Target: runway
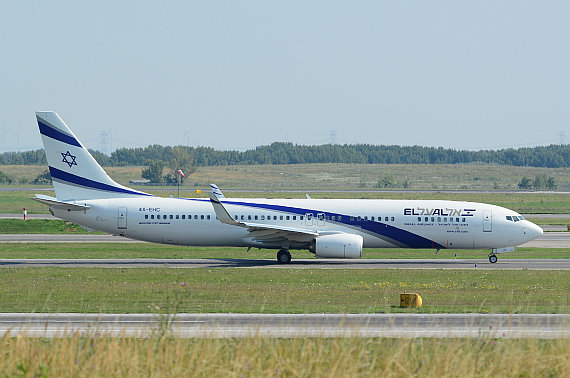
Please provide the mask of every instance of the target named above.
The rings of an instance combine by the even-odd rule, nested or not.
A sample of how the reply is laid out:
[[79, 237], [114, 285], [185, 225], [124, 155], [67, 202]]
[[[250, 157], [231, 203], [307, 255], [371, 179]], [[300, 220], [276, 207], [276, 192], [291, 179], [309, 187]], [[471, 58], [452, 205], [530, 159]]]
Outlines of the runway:
[[[141, 242], [123, 237], [111, 235], [83, 234], [59, 234], [55, 235], [51, 234], [0, 234], [0, 243], [91, 243], [141, 243]], [[518, 246], [524, 248], [570, 248], [570, 232], [548, 232], [537, 239], [525, 244]]]
[[139, 258], [137, 259], [0, 259], [0, 268], [59, 267], [76, 268], [80, 267], [89, 268], [155, 268], [159, 267], [172, 268], [268, 268], [291, 269], [434, 269], [495, 270], [570, 270], [570, 259], [499, 259], [498, 263], [492, 264], [486, 259], [294, 259], [288, 264], [280, 264], [274, 259], [161, 259]]
[[389, 337], [399, 338], [438, 337], [538, 338], [549, 339], [570, 337], [570, 314], [564, 314], [178, 314], [172, 317], [160, 317], [154, 314], [86, 314], [64, 313], [42, 314], [18, 313], [0, 313], [0, 337], [10, 330], [10, 335], [23, 334], [34, 337], [55, 337], [69, 335], [75, 332], [96, 336], [104, 335], [115, 336], [152, 336], [169, 324], [173, 336], [178, 337], [301, 337]]

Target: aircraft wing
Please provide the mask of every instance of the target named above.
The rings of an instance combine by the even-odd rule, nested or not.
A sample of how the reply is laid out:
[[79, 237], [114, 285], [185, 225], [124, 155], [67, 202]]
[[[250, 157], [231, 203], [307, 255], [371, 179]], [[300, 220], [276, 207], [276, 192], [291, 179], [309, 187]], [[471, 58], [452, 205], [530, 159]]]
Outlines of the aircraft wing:
[[223, 223], [226, 224], [247, 228], [251, 237], [259, 241], [270, 242], [270, 241], [275, 242], [283, 240], [308, 242], [314, 237], [319, 235], [319, 232], [315, 230], [296, 228], [281, 226], [238, 221], [232, 217], [218, 198], [213, 192], [209, 192], [209, 196], [218, 220]]

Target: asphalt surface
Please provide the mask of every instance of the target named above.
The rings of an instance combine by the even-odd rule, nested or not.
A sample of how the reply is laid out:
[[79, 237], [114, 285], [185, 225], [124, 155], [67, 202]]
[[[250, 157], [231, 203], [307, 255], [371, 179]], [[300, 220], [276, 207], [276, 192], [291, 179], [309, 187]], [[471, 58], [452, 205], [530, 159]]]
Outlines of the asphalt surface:
[[0, 268], [55, 267], [65, 267], [74, 268], [78, 267], [101, 268], [142, 268], [157, 267], [180, 268], [267, 268], [324, 269], [429, 269], [502, 270], [570, 270], [570, 259], [501, 259], [496, 263], [492, 264], [486, 259], [294, 259], [288, 264], [280, 264], [274, 259], [162, 259], [141, 258], [137, 259], [0, 259]]
[[11, 335], [20, 334], [36, 337], [52, 337], [68, 335], [77, 332], [93, 335], [127, 336], [131, 335], [142, 336], [155, 334], [161, 330], [168, 321], [173, 335], [177, 337], [254, 337], [258, 336], [281, 337], [394, 337], [399, 338], [432, 337], [544, 338], [549, 339], [570, 337], [570, 314], [564, 314], [178, 314], [172, 317], [149, 314], [86, 314], [64, 313], [41, 314], [21, 313], [0, 313], [0, 336], [9, 331]]

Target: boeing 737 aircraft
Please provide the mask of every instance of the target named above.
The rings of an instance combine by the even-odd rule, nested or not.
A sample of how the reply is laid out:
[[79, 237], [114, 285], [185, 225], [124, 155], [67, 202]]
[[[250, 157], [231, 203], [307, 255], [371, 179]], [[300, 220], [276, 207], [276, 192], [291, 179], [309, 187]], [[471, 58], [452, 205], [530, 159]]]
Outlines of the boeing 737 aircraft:
[[278, 263], [290, 263], [291, 257], [290, 250], [308, 249], [320, 258], [360, 258], [364, 248], [490, 249], [489, 259], [492, 264], [497, 261], [497, 253], [514, 251], [514, 247], [543, 235], [542, 229], [511, 210], [490, 204], [436, 200], [292, 199], [248, 199], [226, 198], [214, 184], [208, 198], [162, 198], [123, 186], [112, 180], [58, 115], [54, 112], [37, 112], [36, 114], [55, 191], [56, 198], [38, 194], [33, 199], [48, 205], [51, 213], [57, 217], [88, 228], [143, 241], [190, 246], [227, 246], [278, 249], [277, 257]]

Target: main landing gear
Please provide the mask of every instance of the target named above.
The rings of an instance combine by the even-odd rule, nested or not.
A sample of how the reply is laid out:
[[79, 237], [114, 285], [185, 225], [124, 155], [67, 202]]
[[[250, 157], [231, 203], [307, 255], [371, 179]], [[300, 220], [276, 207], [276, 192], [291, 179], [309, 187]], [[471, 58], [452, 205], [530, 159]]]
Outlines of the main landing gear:
[[289, 251], [286, 249], [281, 249], [277, 254], [277, 259], [278, 263], [282, 264], [286, 264], [290, 263], [291, 259], [291, 255]]

